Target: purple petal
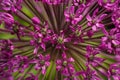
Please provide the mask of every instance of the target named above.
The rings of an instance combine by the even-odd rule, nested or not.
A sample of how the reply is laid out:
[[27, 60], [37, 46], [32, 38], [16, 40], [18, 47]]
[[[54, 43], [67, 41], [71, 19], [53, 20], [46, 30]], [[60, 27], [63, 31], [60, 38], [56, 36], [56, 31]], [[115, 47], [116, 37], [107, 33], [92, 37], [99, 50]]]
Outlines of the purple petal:
[[33, 17], [32, 20], [34, 24], [39, 24], [40, 22], [39, 18], [37, 17]]
[[92, 19], [89, 14], [88, 16], [87, 14], [86, 18], [88, 21], [92, 21]]

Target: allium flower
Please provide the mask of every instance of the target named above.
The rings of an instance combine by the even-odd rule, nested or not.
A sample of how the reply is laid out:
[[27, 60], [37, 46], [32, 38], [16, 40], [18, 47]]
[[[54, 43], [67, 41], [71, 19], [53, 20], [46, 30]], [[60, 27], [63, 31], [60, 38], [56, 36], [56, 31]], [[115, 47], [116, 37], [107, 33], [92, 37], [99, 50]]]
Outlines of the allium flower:
[[14, 46], [13, 46], [11, 41], [9, 40], [0, 40], [0, 67], [2, 67], [6, 66], [8, 61], [10, 60], [8, 59], [11, 59], [13, 53], [12, 52], [13, 48], [14, 50]]
[[21, 7], [21, 4], [23, 0], [1, 0], [0, 3], [1, 1], [0, 5], [3, 6], [1, 8], [6, 11], [10, 11], [15, 12], [19, 9], [21, 9], [22, 5]]
[[92, 26], [92, 30], [94, 31], [98, 31], [96, 30], [105, 26], [101, 23], [101, 22], [107, 14], [103, 14], [99, 16], [96, 16], [98, 12], [99, 9], [96, 9], [93, 13], [92, 17], [91, 18], [89, 14], [87, 17], [86, 17], [88, 21], [88, 26]]
[[[57, 65], [56, 65], [57, 67], [55, 68], [59, 71], [61, 70], [63, 72], [64, 75], [68, 76], [69, 75], [69, 71], [68, 74], [65, 74], [64, 72], [65, 72], [65, 69], [68, 69], [66, 67], [69, 67], [69, 68], [73, 66], [71, 63], [74, 62], [73, 58], [69, 58], [67, 59], [66, 54], [64, 53], [62, 54], [62, 57], [63, 59], [61, 60], [59, 59], [56, 62]], [[63, 70], [61, 70], [62, 68]], [[62, 67], [63, 67], [63, 68]]]
[[20, 71], [18, 72], [23, 72], [25, 68], [26, 70], [27, 66], [28, 68], [29, 62], [26, 56], [20, 56], [18, 55], [16, 56], [12, 59], [11, 60], [8, 64], [10, 65], [8, 66], [12, 68], [9, 68], [14, 71], [12, 72]]
[[104, 50], [107, 49], [105, 50], [111, 53], [114, 52], [112, 53], [119, 54], [119, 50], [120, 46], [119, 47], [120, 43], [120, 30], [116, 28], [113, 29], [112, 30], [111, 28], [110, 33], [106, 33], [105, 35], [107, 36], [103, 37], [102, 38], [102, 44], [100, 45], [104, 46]]
[[111, 64], [111, 65], [108, 71], [108, 80], [114, 79], [115, 80], [119, 80], [120, 78], [119, 74], [120, 76], [120, 63], [114, 63], [116, 64]]
[[14, 80], [12, 76], [12, 73], [8, 71], [4, 71], [4, 69], [0, 68], [0, 79], [3, 80]]
[[56, 49], [62, 49], [63, 51], [66, 50], [65, 43], [70, 42], [71, 38], [66, 38], [64, 32], [62, 31], [61, 30], [59, 35], [55, 34], [53, 35], [53, 39], [54, 41], [55, 39], [54, 44], [56, 44]]
[[120, 11], [119, 13], [120, 9], [120, 8], [119, 8], [115, 10], [112, 16], [112, 19], [113, 21], [116, 26], [116, 27], [120, 28]]
[[87, 60], [87, 65], [91, 64], [93, 66], [97, 66], [105, 60], [101, 58], [96, 56], [98, 53], [99, 55], [99, 50], [98, 49], [94, 49], [89, 46], [87, 46], [87, 52], [86, 56]]
[[117, 7], [118, 9], [119, 1], [120, 0], [98, 0], [99, 5], [104, 7], [108, 10], [115, 10]]
[[81, 72], [81, 73], [84, 77], [84, 80], [102, 80], [98, 77], [100, 76], [97, 76], [95, 71], [93, 71], [88, 67], [87, 67], [86, 71]]
[[0, 0], [0, 80], [120, 80], [120, 0]]
[[82, 14], [81, 14], [84, 9], [85, 5], [80, 5], [77, 10], [76, 12], [75, 10], [75, 6], [70, 6], [70, 8], [67, 8], [64, 13], [65, 17], [67, 22], [70, 22], [70, 20], [72, 24], [77, 24], [79, 21], [80, 23], [80, 21], [82, 18]]
[[47, 68], [50, 64], [49, 59], [50, 61], [50, 55], [46, 55], [44, 58], [44, 56], [40, 54], [40, 56], [39, 54], [37, 59], [34, 59], [30, 62], [35, 63], [35, 69], [37, 70], [41, 70], [43, 75], [44, 74], [46, 73], [46, 66]]
[[5, 27], [11, 29], [14, 23], [14, 19], [12, 15], [8, 13], [4, 12], [0, 12], [0, 22], [1, 24], [4, 20], [5, 26]]
[[[33, 32], [31, 32], [31, 36], [32, 34], [34, 39], [32, 40], [31, 41], [31, 45], [34, 45], [35, 46], [34, 53], [36, 54], [40, 46], [43, 50], [44, 48], [44, 52], [46, 49], [46, 45], [45, 47], [46, 43], [45, 45], [46, 41], [48, 43], [51, 39], [51, 35], [50, 37], [51, 30], [48, 29], [48, 25], [46, 24], [45, 23], [44, 27], [40, 28], [40, 26], [36, 24], [35, 25], [35, 31]], [[38, 23], [40, 21], [35, 20], [37, 21], [33, 20], [34, 23]]]

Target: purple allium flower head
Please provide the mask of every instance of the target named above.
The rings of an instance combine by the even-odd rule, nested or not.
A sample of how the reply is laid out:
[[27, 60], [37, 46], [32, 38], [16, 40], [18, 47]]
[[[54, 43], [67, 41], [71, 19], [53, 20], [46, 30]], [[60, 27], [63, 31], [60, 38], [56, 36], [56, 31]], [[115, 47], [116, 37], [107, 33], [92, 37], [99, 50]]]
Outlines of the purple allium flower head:
[[0, 0], [0, 80], [112, 80], [112, 79], [116, 80], [120, 79], [119, 67], [120, 63], [120, 5], [120, 0]]

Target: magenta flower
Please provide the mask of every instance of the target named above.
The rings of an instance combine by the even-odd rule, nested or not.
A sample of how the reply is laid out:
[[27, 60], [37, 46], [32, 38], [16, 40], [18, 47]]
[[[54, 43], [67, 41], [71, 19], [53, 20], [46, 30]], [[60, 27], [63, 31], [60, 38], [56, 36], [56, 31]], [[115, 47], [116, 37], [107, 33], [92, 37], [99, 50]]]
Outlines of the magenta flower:
[[98, 53], [99, 55], [99, 50], [97, 49], [95, 49], [89, 46], [88, 45], [86, 49], [87, 49], [86, 59], [87, 57], [87, 63], [85, 64], [90, 65], [91, 64], [93, 66], [97, 66], [105, 60], [101, 58], [96, 56]]
[[44, 74], [46, 73], [46, 69], [50, 64], [50, 55], [43, 56], [42, 54], [41, 54], [37, 56], [37, 59], [32, 59], [34, 60], [30, 62], [35, 64], [35, 69], [37, 70], [41, 70], [43, 75]]
[[16, 12], [17, 10], [21, 9], [22, 5], [21, 7], [21, 4], [23, 0], [1, 0], [1, 4], [0, 5], [1, 5], [3, 10], [8, 11]]
[[81, 14], [84, 9], [85, 5], [83, 4], [82, 6], [81, 4], [75, 13], [75, 6], [71, 6], [68, 10], [67, 8], [66, 11], [64, 13], [65, 17], [67, 22], [71, 22], [72, 24], [76, 24], [81, 21], [81, 20], [83, 16]]
[[88, 21], [88, 26], [91, 26], [93, 31], [96, 31], [101, 28], [105, 26], [101, 23], [101, 22], [107, 14], [102, 14], [99, 16], [97, 16], [98, 10], [100, 9], [96, 9], [93, 14], [92, 17], [90, 15], [86, 15], [88, 16], [86, 17]]
[[76, 80], [75, 74], [75, 70], [73, 64], [71, 63], [75, 61], [74, 60], [73, 58], [67, 58], [66, 54], [64, 52], [62, 55], [62, 59], [58, 59], [56, 62], [56, 64], [57, 68], [56, 66], [57, 71], [60, 71], [62, 75], [63, 74], [65, 76], [67, 77], [63, 80], [67, 80], [71, 79]]
[[0, 12], [0, 22], [1, 24], [4, 20], [5, 24], [5, 27], [11, 29], [14, 23], [14, 18], [11, 14], [4, 12]]
[[113, 12], [112, 19], [116, 27], [120, 28], [120, 8], [117, 9]]
[[99, 78], [100, 77], [96, 75], [98, 74], [94, 71], [92, 71], [88, 66], [87, 69], [85, 71], [81, 72], [78, 73], [84, 76], [84, 80], [102, 80]]
[[59, 35], [55, 34], [54, 34], [52, 38], [53, 38], [52, 42], [55, 46], [56, 44], [56, 49], [61, 49], [66, 50], [66, 48], [65, 44], [69, 42], [70, 42], [71, 38], [67, 37], [69, 38], [65, 37], [64, 33], [66, 33], [64, 31], [60, 31], [60, 34]]
[[114, 79], [115, 80], [119, 80], [120, 78], [120, 63], [114, 63], [116, 64], [111, 64], [111, 65], [108, 71], [108, 80]]
[[14, 48], [14, 47], [11, 41], [9, 40], [0, 40], [0, 68], [1, 68], [5, 69], [3, 68], [10, 66], [8, 65], [9, 59], [10, 61], [13, 53], [14, 52], [12, 52]]
[[108, 10], [116, 10], [117, 7], [118, 9], [119, 1], [120, 0], [112, 0], [114, 1], [110, 0], [105, 0], [107, 1], [103, 0], [98, 0], [99, 5], [104, 7]]
[[5, 69], [0, 68], [0, 79], [3, 80], [14, 80], [13, 75], [12, 77], [12, 72], [6, 71], [3, 70]]
[[50, 41], [51, 39], [51, 35], [50, 37], [51, 32], [52, 31], [48, 29], [48, 24], [47, 26], [46, 22], [43, 28], [40, 28], [39, 23], [40, 25], [40, 22], [37, 17], [35, 17], [32, 19], [34, 24], [36, 24], [34, 26], [35, 32], [31, 32], [31, 35], [33, 35], [33, 40], [30, 41], [30, 44], [34, 46], [35, 46], [34, 53], [36, 54], [37, 53], [39, 48], [42, 47], [40, 48], [44, 49], [45, 52], [46, 48], [46, 44], [45, 43]]
[[105, 47], [104, 48], [104, 50], [106, 50], [111, 53], [113, 52], [114, 54], [118, 54], [119, 52], [120, 45], [119, 47], [120, 43], [120, 36], [119, 38], [120, 34], [120, 30], [116, 28], [113, 29], [112, 30], [111, 28], [110, 33], [106, 33], [105, 35], [107, 36], [103, 37], [102, 36], [102, 41], [101, 46]]
[[120, 62], [120, 4], [120, 0], [0, 0], [0, 80], [112, 80], [112, 79], [116, 80], [120, 80], [119, 66]]
[[24, 72], [25, 69], [28, 68], [29, 62], [28, 58], [26, 56], [22, 56], [18, 55], [13, 58], [8, 62], [9, 66], [13, 73], [14, 72], [19, 71], [20, 72]]
[[73, 40], [74, 44], [78, 44], [80, 42], [84, 42], [83, 38], [84, 34], [83, 32], [82, 34], [82, 31], [81, 26], [77, 26], [75, 29], [73, 26], [70, 26], [70, 28], [73, 34], [70, 35], [71, 39], [72, 42]]

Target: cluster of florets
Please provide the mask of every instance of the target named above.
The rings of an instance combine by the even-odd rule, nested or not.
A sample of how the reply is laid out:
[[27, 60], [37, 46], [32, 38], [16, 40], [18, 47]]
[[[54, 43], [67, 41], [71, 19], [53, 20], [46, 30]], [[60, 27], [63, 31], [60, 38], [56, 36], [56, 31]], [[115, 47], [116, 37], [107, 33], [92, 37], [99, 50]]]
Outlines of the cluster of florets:
[[0, 5], [2, 10], [8, 11], [15, 12], [20, 9], [22, 8], [21, 2], [22, 4], [23, 0], [0, 0]]
[[[51, 56], [47, 55], [45, 57], [41, 54], [37, 56], [39, 57], [32, 59], [34, 60], [30, 60], [27, 56], [23, 56], [19, 55], [14, 56], [13, 51], [14, 47], [15, 48], [10, 40], [0, 40], [0, 49], [1, 47], [0, 52], [0, 78], [3, 80], [5, 79], [10, 80], [14, 80], [13, 76], [12, 78], [12, 73], [14, 72], [18, 72], [19, 70], [19, 73], [23, 73], [25, 69], [26, 69], [31, 65], [35, 64], [35, 69], [40, 70], [42, 70], [42, 74], [45, 74], [46, 70], [46, 69], [50, 64], [49, 59], [50, 61], [50, 57]], [[17, 80], [21, 80], [23, 78], [21, 77]]]
[[[109, 80], [113, 79], [116, 80], [120, 80], [120, 59], [119, 61], [120, 55], [120, 0], [86, 0], [86, 3], [79, 0], [35, 0], [31, 1], [23, 0], [0, 0], [0, 5], [1, 9], [0, 16], [0, 24], [4, 25], [4, 27], [0, 28], [0, 33], [7, 33], [13, 35], [12, 39], [4, 39], [0, 40], [0, 79], [4, 80], [15, 80], [13, 79], [21, 80], [25, 79], [26, 80], [39, 80], [39, 75], [43, 75], [44, 80], [47, 71], [53, 71], [49, 69], [55, 64], [57, 65], [52, 68], [55, 68], [57, 73], [56, 76], [57, 80], [59, 75], [63, 76], [64, 80], [79, 80], [80, 78], [86, 80], [101, 80], [101, 76], [103, 76]], [[22, 10], [22, 6], [24, 6], [24, 4], [33, 12], [34, 16], [30, 17]], [[22, 24], [20, 20], [15, 17], [16, 16], [28, 23], [27, 25]], [[38, 74], [31, 73], [33, 72], [29, 70], [38, 71]], [[113, 63], [106, 62], [111, 59]], [[15, 73], [19, 73], [14, 75], [16, 77], [11, 76]], [[20, 74], [24, 73], [25, 74], [17, 76], [20, 72]], [[112, 25], [112, 29], [108, 27]], [[39, 10], [39, 6], [41, 6]]]

